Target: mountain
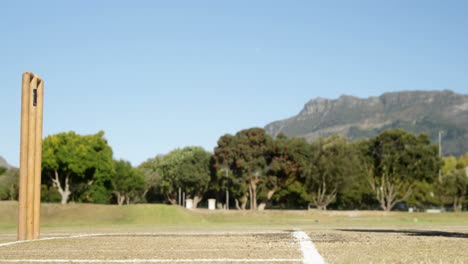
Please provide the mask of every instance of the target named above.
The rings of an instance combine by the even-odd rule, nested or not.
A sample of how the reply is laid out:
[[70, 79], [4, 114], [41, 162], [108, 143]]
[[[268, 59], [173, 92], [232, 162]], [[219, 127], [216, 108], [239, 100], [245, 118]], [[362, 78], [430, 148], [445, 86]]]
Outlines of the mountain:
[[460, 155], [468, 152], [468, 95], [458, 94], [447, 90], [442, 91], [407, 91], [386, 93], [378, 97], [360, 98], [344, 95], [337, 99], [316, 98], [306, 103], [302, 111], [297, 115], [287, 119], [268, 124], [265, 128], [268, 133], [275, 136], [281, 133], [291, 137], [303, 137], [312, 142], [321, 137], [332, 135], [341, 135], [353, 140], [372, 137], [387, 129], [401, 128], [414, 133], [427, 133], [434, 143], [438, 142], [439, 131], [443, 131], [442, 138], [442, 149], [444, 155]]
[[7, 162], [1, 155], [0, 158], [0, 167], [2, 167], [11, 168], [11, 167]]

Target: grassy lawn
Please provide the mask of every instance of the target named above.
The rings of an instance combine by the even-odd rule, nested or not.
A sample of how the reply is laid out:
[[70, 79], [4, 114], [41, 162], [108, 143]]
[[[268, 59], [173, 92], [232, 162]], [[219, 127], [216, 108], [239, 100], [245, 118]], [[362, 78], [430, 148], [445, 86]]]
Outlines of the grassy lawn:
[[[373, 211], [281, 211], [277, 210], [255, 211], [241, 211], [233, 210], [227, 211], [189, 210], [176, 206], [156, 204], [144, 204], [125, 206], [86, 204], [71, 204], [67, 205], [53, 204], [43, 204], [41, 211], [41, 224], [43, 228], [80, 227], [131, 226], [137, 227], [154, 226], [174, 226], [194, 228], [237, 228], [286, 229], [292, 229], [296, 228], [311, 229], [355, 228], [403, 228], [426, 229], [468, 229], [468, 213], [445, 213], [439, 214]], [[0, 202], [0, 229], [15, 229], [17, 218], [17, 202]]]

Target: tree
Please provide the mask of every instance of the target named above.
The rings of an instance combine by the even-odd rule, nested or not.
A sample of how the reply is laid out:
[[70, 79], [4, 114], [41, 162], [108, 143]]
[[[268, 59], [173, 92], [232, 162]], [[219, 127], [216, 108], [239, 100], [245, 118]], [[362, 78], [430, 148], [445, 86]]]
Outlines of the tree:
[[287, 188], [288, 185], [295, 183], [298, 178], [307, 170], [308, 164], [310, 157], [310, 146], [303, 138], [292, 138], [290, 139], [283, 135], [279, 135], [267, 148], [266, 161], [268, 165], [267, 169], [266, 176], [262, 183], [262, 187], [266, 189], [266, 194], [263, 200], [258, 207], [259, 210], [263, 210], [276, 192], [281, 188]]
[[404, 201], [409, 198], [417, 181], [425, 181], [431, 183], [436, 179], [441, 163], [436, 146], [432, 145], [427, 135], [422, 134], [418, 136], [409, 133], [399, 129], [395, 130], [387, 130], [368, 142], [366, 153], [367, 158], [367, 169], [370, 185], [382, 209], [389, 212], [397, 203]]
[[444, 165], [442, 171], [442, 177], [440, 183], [441, 192], [444, 197], [446, 197], [449, 202], [452, 202], [452, 204], [454, 211], [461, 211], [464, 200], [468, 193], [468, 154], [462, 156], [457, 160], [454, 156], [444, 158]]
[[282, 209], [292, 209], [290, 208], [299, 209], [304, 209], [309, 208], [310, 202], [310, 196], [307, 191], [301, 179], [296, 179], [289, 182], [280, 188], [278, 190], [272, 198], [272, 202], [278, 207]]
[[210, 186], [211, 190], [217, 193], [217, 197], [224, 196], [223, 190], [228, 190], [230, 194], [231, 198], [235, 200], [235, 204], [237, 209], [245, 210], [248, 200], [248, 183], [242, 178], [241, 173], [242, 173], [236, 165], [235, 161], [238, 153], [237, 146], [237, 137], [227, 134], [220, 137], [214, 150], [213, 165], [214, 173], [212, 173], [212, 180]]
[[158, 187], [161, 181], [160, 165], [163, 159], [163, 155], [160, 155], [148, 160], [139, 165], [137, 169], [141, 172], [144, 178], [145, 185], [144, 190], [142, 196], [148, 202], [163, 202], [165, 199], [163, 195], [158, 191]]
[[[218, 141], [218, 145], [215, 149], [215, 161], [217, 168], [230, 168], [236, 181], [242, 182], [242, 185], [246, 185], [248, 192], [241, 196], [246, 203], [248, 194], [250, 202], [250, 210], [257, 210], [257, 198], [258, 186], [262, 181], [267, 170], [267, 151], [272, 140], [270, 136], [261, 128], [251, 128], [237, 132], [235, 136], [225, 135]], [[243, 201], [241, 208], [245, 209], [246, 205]]]
[[[283, 135], [279, 135], [276, 139], [272, 139], [262, 128], [252, 128], [239, 131], [234, 136], [230, 135], [224, 135], [218, 140], [218, 144], [214, 151], [214, 167], [216, 171], [214, 178], [215, 186], [228, 186], [235, 198], [236, 206], [240, 209], [245, 209], [248, 201], [250, 201], [250, 210], [264, 210], [267, 205], [272, 199], [274, 194], [283, 188], [288, 189], [287, 186], [294, 183], [304, 171], [307, 167], [307, 158], [309, 154], [309, 145], [304, 139], [294, 138], [289, 139]], [[282, 198], [287, 195], [283, 189]]]
[[252, 128], [250, 129], [242, 130], [236, 133], [237, 152], [235, 158], [235, 163], [236, 171], [238, 171], [240, 177], [248, 183], [250, 205], [250, 209], [255, 210], [257, 209], [257, 188], [262, 179], [267, 169], [266, 153], [270, 143], [271, 145], [271, 138], [262, 128]]
[[179, 176], [179, 181], [182, 187], [188, 195], [188, 196], [193, 198], [193, 205], [196, 209], [198, 205], [201, 200], [202, 200], [203, 196], [208, 188], [208, 185], [211, 178], [210, 175], [210, 163], [212, 154], [206, 151], [200, 147], [194, 147], [190, 148], [184, 148], [183, 151], [189, 152], [185, 158], [183, 163], [179, 166], [178, 170]]
[[465, 198], [468, 193], [468, 168], [464, 168], [462, 169], [457, 169], [450, 172], [449, 174], [445, 175], [442, 185], [445, 187], [445, 194], [451, 197], [453, 202], [453, 207], [454, 211], [461, 211], [463, 202]]
[[[186, 148], [174, 150], [162, 157], [157, 157], [152, 161], [147, 161], [145, 165], [140, 167], [145, 168], [148, 175], [152, 174], [152, 177], [159, 177], [155, 183], [155, 187], [156, 191], [164, 195], [169, 203], [173, 204], [177, 204], [178, 189], [182, 188], [189, 198], [193, 198], [193, 205], [195, 209], [201, 200], [208, 187], [210, 179], [210, 164], [211, 154], [200, 147], [186, 147]], [[154, 171], [152, 172], [151, 166], [154, 166]]]
[[335, 201], [337, 195], [344, 186], [347, 181], [354, 172], [354, 170], [357, 166], [356, 161], [356, 156], [345, 139], [336, 136], [332, 136], [327, 138], [323, 138], [315, 142], [311, 146], [311, 157], [309, 161], [310, 167], [305, 176], [305, 183], [306, 189], [310, 195], [310, 199], [312, 204], [321, 210], [326, 210], [328, 205]]
[[347, 142], [347, 151], [350, 152], [346, 162], [349, 164], [348, 171], [343, 179], [343, 182], [338, 191], [336, 197], [335, 202], [331, 203], [330, 206], [335, 209], [345, 209], [349, 210], [364, 209], [374, 209], [379, 206], [374, 197], [374, 194], [368, 183], [367, 173], [365, 164], [366, 158], [363, 154], [363, 149], [366, 145], [361, 143], [363, 141], [356, 141], [354, 142]]
[[0, 174], [0, 200], [13, 200], [17, 199], [18, 195], [19, 170], [15, 168], [9, 168], [8, 170], [6, 167], [3, 173], [4, 174]]
[[112, 150], [104, 137], [104, 132], [101, 131], [93, 135], [79, 135], [74, 132], [62, 133], [57, 134], [46, 137], [43, 143], [42, 168], [42, 182], [47, 185], [57, 189], [61, 196], [61, 203], [66, 204], [72, 198], [78, 201], [105, 203], [110, 199], [111, 193], [111, 185], [110, 178], [113, 173], [113, 169]]
[[7, 170], [7, 168], [3, 167], [0, 166], [0, 176], [4, 174]]
[[113, 192], [116, 196], [117, 202], [121, 207], [125, 201], [128, 205], [143, 192], [145, 184], [144, 177], [141, 172], [133, 168], [129, 161], [120, 160], [114, 162], [114, 166], [115, 172], [111, 180]]

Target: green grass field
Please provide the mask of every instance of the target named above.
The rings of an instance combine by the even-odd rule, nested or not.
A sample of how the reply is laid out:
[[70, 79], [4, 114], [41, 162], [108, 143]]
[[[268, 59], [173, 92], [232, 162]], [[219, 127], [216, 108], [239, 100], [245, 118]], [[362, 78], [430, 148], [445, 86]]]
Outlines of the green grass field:
[[[190, 259], [207, 257], [220, 258], [242, 256], [249, 256], [249, 258], [273, 256], [291, 258], [287, 263], [291, 262], [301, 254], [296, 245], [289, 240], [291, 230], [302, 230], [308, 234], [320, 253], [328, 263], [468, 263], [468, 213], [444, 213], [440, 214], [369, 211], [280, 211], [276, 210], [256, 211], [229, 211], [187, 210], [181, 207], [155, 204], [146, 204], [125, 206], [84, 204], [43, 204], [41, 212], [42, 237], [65, 236], [80, 234], [100, 234], [99, 237], [65, 239], [60, 242], [42, 241], [0, 248], [0, 259], [62, 259], [66, 256], [76, 259], [89, 258], [130, 258], [155, 257], [169, 259], [182, 256]], [[15, 241], [17, 210], [17, 202], [0, 202], [0, 243]], [[62, 246], [62, 255], [54, 255], [58, 251], [42, 254], [53, 246]], [[109, 249], [111, 241], [124, 246]], [[253, 247], [257, 254], [250, 254]], [[144, 244], [144, 248], [134, 247]], [[266, 232], [272, 236], [257, 232]]]
[[[174, 226], [221, 227], [225, 226], [258, 227], [271, 228], [275, 226], [283, 227], [312, 228], [347, 228], [372, 227], [379, 228], [384, 227], [430, 229], [463, 228], [468, 228], [468, 212], [432, 214], [424, 213], [391, 212], [373, 211], [282, 211], [278, 210], [250, 211], [225, 210], [210, 211], [202, 209], [196, 210], [187, 210], [182, 207], [157, 204], [144, 204], [125, 206], [86, 204], [70, 204], [66, 205], [54, 204], [43, 204], [41, 210], [41, 227], [47, 228], [93, 226], [93, 227], [116, 226]], [[15, 229], [17, 218], [17, 202], [0, 202], [0, 229]]]

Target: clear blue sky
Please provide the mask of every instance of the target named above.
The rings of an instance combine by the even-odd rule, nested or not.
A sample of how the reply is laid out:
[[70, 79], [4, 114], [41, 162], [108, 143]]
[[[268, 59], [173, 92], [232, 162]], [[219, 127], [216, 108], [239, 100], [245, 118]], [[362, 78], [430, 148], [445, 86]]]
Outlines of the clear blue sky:
[[317, 96], [335, 98], [342, 94], [365, 97], [389, 91], [422, 89], [427, 90], [449, 89], [468, 94], [468, 1], [276, 1], [217, 1], [84, 1], [1, 1], [0, 6], [0, 112], [2, 116], [0, 134], [0, 154], [16, 166], [19, 159], [20, 102], [21, 73], [27, 70], [41, 75], [45, 81], [45, 107], [44, 136], [73, 129], [79, 133], [94, 133], [103, 129], [116, 157], [129, 160], [135, 165], [155, 155], [188, 145], [200, 145], [211, 151], [220, 135], [255, 126], [262, 127], [270, 122], [295, 115], [309, 99]]

